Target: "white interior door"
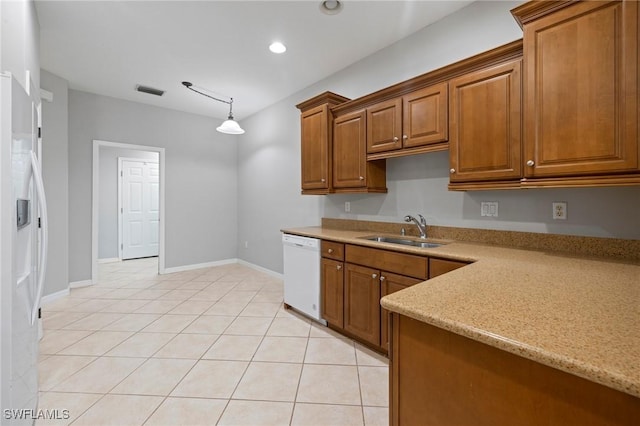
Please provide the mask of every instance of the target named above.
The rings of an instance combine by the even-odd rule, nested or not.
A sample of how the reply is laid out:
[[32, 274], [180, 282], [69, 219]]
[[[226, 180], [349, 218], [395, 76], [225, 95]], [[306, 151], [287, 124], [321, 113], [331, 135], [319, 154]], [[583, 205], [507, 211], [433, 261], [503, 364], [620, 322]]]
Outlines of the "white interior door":
[[140, 160], [129, 160], [121, 159], [121, 223], [122, 235], [121, 242], [122, 260], [128, 259], [157, 256], [159, 244], [159, 165], [155, 162]]

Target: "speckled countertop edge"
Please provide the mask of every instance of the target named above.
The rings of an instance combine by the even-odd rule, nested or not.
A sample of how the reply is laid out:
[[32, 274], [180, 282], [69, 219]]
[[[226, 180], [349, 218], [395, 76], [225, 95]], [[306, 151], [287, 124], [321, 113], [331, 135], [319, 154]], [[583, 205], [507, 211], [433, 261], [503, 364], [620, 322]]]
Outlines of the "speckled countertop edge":
[[[640, 287], [640, 266], [635, 262], [588, 258], [560, 253], [553, 253], [483, 245], [476, 243], [451, 242], [438, 248], [426, 249], [369, 241], [361, 238], [382, 233], [363, 230], [357, 231], [316, 227], [283, 229], [283, 232], [335, 241], [434, 257], [473, 262], [473, 264], [385, 297], [381, 301], [382, 306], [387, 309], [540, 363], [640, 398], [640, 365], [637, 361], [640, 350]], [[533, 336], [529, 339], [509, 337], [508, 329], [475, 323], [463, 314], [439, 311], [440, 305], [428, 306], [430, 298], [445, 300], [452, 289], [461, 289], [471, 277], [482, 277], [483, 273], [490, 274], [515, 268], [507, 274], [510, 280], [519, 273], [528, 274], [527, 280], [534, 282], [541, 281], [534, 268], [556, 267], [570, 271], [557, 281], [553, 280], [554, 291], [566, 284], [577, 285], [572, 278], [592, 268], [608, 275], [617, 274], [621, 286], [628, 285], [630, 303], [638, 297], [637, 316], [632, 305], [629, 312], [632, 321], [620, 336], [612, 336], [609, 344], [622, 353], [611, 363], [605, 348], [597, 347], [586, 339], [584, 353], [566, 347], [556, 348], [551, 345], [546, 346], [539, 336]], [[517, 292], [517, 285], [510, 282], [506, 284], [493, 288], [499, 292], [510, 286]], [[572, 338], [576, 340], [576, 347], [580, 348], [580, 330]], [[597, 319], [590, 318], [589, 327], [598, 327]], [[628, 338], [630, 343], [625, 346], [618, 339]], [[603, 315], [602, 323], [607, 323], [606, 311]], [[540, 285], [551, 285], [549, 278]]]

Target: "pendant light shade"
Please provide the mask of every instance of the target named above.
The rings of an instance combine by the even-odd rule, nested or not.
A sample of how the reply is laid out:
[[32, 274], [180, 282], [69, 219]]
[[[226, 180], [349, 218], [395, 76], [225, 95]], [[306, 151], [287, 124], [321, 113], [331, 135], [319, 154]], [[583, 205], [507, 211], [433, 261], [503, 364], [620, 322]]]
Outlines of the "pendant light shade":
[[244, 134], [245, 130], [241, 128], [239, 124], [235, 121], [231, 115], [230, 115], [228, 119], [223, 122], [220, 126], [216, 128], [217, 131], [222, 133], [229, 134]]
[[206, 93], [204, 93], [200, 90], [194, 87], [192, 83], [186, 81], [181, 83], [188, 89], [202, 95], [217, 101], [228, 104], [230, 108], [229, 111], [228, 119], [223, 122], [220, 126], [215, 129], [219, 132], [226, 134], [244, 134], [245, 132], [235, 120], [234, 120], [232, 111], [233, 97], [228, 101], [217, 98]]

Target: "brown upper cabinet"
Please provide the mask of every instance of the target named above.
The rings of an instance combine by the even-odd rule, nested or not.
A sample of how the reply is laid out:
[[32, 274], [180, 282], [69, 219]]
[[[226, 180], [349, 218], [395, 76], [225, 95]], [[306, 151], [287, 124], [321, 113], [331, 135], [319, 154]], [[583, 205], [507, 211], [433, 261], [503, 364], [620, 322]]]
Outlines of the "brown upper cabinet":
[[366, 115], [364, 110], [354, 112], [335, 118], [333, 128], [333, 184], [334, 192], [387, 192], [386, 185], [386, 160], [366, 161]]
[[301, 183], [303, 194], [326, 194], [332, 192], [332, 130], [333, 122], [330, 107], [350, 100], [330, 92], [325, 92], [296, 106], [301, 110]]
[[445, 82], [412, 92], [404, 96], [378, 103], [367, 108], [367, 159], [372, 159], [392, 157], [446, 149], [448, 136], [447, 99], [447, 83]]
[[592, 0], [588, 1], [529, 1], [511, 11], [523, 29], [524, 38], [369, 94], [354, 100], [333, 96], [326, 108], [306, 111], [327, 103], [325, 94], [305, 102], [302, 120], [302, 193], [321, 194], [336, 192], [386, 192], [386, 158], [450, 149], [450, 190], [510, 189], [514, 188], [640, 185], [639, 96], [638, 84], [640, 16], [638, 0]]
[[524, 186], [590, 186], [640, 183], [638, 137], [638, 37], [639, 17], [637, 1], [584, 1], [580, 2], [529, 2], [511, 11], [524, 29]]
[[450, 141], [450, 189], [477, 189], [478, 182], [490, 182], [487, 186], [494, 187], [499, 184], [494, 181], [501, 181], [500, 185], [518, 186], [522, 177], [521, 166], [521, 59], [474, 72], [452, 79], [449, 84], [450, 94]]

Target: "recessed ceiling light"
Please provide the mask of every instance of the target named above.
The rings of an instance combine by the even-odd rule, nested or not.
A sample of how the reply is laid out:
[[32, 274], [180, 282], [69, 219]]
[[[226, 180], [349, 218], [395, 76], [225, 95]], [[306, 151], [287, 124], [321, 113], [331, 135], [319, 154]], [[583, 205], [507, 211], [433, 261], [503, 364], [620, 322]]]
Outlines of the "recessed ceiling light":
[[343, 7], [342, 1], [337, 0], [326, 0], [321, 2], [319, 7], [321, 11], [325, 14], [330, 15], [334, 15], [340, 13]]
[[274, 53], [279, 54], [284, 53], [286, 50], [286, 46], [280, 42], [273, 42], [269, 47], [270, 51]]

